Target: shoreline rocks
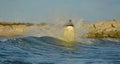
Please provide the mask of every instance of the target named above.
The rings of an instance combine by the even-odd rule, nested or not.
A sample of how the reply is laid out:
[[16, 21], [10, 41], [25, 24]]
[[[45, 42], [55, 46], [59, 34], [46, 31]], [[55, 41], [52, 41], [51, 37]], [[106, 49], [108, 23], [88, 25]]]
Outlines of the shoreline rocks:
[[38, 24], [28, 23], [22, 23], [8, 22], [0, 22], [0, 37], [9, 37], [20, 36], [24, 36], [24, 35], [28, 30], [35, 29], [33, 28], [31, 27], [35, 27], [46, 28], [47, 24], [43, 23]]
[[84, 37], [91, 38], [109, 38], [107, 37], [112, 38], [120, 38], [120, 20], [108, 20], [106, 21], [102, 21], [88, 24], [87, 27], [88, 25], [88, 33], [84, 35], [86, 36]]
[[[107, 21], [102, 21], [90, 23], [85, 24], [85, 25], [87, 28], [85, 29], [89, 31], [83, 35], [83, 37], [90, 38], [120, 38], [120, 20], [105, 20]], [[6, 22], [0, 22], [0, 36], [6, 37], [13, 36], [23, 36], [27, 29], [28, 31], [30, 27], [35, 26], [45, 29], [43, 28], [48, 29], [51, 27], [47, 24], [43, 23], [39, 24], [25, 23], [20, 23]]]
[[0, 22], [0, 36], [6, 36], [4, 37], [15, 36], [20, 36], [24, 33], [25, 29], [29, 26], [32, 26], [34, 24], [30, 23], [22, 23], [8, 22]]

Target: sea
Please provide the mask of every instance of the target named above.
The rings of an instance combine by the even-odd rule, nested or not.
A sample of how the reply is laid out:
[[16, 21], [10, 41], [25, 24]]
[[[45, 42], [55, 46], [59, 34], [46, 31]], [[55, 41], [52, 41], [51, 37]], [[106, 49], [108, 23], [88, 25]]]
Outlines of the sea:
[[55, 23], [50, 26], [34, 26], [29, 27], [24, 34], [24, 38], [23, 36], [21, 37], [15, 36], [17, 37], [0, 37], [0, 64], [120, 64], [120, 39], [118, 38], [83, 38], [80, 36], [88, 32], [86, 27], [85, 25], [86, 23], [82, 21], [74, 23], [75, 33], [75, 41], [73, 46], [65, 46], [61, 43], [64, 42], [64, 44], [69, 44], [69, 42], [65, 42], [62, 38], [63, 38], [63, 30], [64, 24], [65, 22], [60, 21], [62, 22], [57, 21], [59, 22], [52, 22]]
[[61, 40], [57, 38], [46, 36], [39, 37], [31, 36], [27, 36], [29, 37], [15, 38], [7, 38], [5, 39], [1, 38], [0, 43], [0, 64], [120, 64], [120, 39], [114, 38], [96, 38], [90, 39], [86, 38], [80, 40], [82, 41], [78, 41], [74, 42], [77, 43], [72, 47], [66, 47], [62, 45], [61, 44]]

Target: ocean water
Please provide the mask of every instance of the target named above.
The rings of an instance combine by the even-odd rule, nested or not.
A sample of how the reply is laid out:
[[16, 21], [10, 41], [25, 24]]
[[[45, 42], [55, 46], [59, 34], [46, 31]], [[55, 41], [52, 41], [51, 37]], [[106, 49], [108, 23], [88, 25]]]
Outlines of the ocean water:
[[30, 37], [17, 38], [5, 39], [1, 39], [0, 42], [0, 64], [120, 64], [120, 39], [107, 38], [103, 39], [90, 39], [84, 38], [86, 39], [81, 39], [81, 41], [74, 42], [77, 43], [73, 46], [71, 50], [67, 49], [68, 47], [61, 45], [61, 40], [60, 40], [56, 38], [44, 36], [45, 37], [36, 37], [28, 36]]

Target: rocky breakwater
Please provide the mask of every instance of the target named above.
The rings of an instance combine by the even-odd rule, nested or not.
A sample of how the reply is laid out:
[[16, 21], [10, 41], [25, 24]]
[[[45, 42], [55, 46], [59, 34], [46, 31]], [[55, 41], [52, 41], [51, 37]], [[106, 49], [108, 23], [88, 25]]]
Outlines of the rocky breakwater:
[[120, 38], [120, 20], [106, 20], [108, 21], [103, 21], [92, 23], [88, 23], [87, 27], [88, 25], [88, 32], [85, 36], [89, 38], [109, 38], [107, 37], [114, 38]]
[[32, 26], [34, 24], [30, 23], [21, 23], [7, 22], [0, 22], [0, 36], [21, 36], [24, 32], [28, 26]]

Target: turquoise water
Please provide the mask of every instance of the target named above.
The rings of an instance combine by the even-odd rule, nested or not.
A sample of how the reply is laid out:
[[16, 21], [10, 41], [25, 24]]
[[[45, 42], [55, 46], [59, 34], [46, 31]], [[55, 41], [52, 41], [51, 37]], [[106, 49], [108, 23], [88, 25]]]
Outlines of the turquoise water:
[[[0, 45], [0, 64], [120, 64], [120, 39], [114, 39], [110, 38], [104, 39], [85, 39], [85, 41], [83, 42], [76, 42], [76, 44], [73, 49], [74, 50], [67, 50], [66, 47], [65, 47], [60, 44], [60, 40], [55, 38], [49, 37], [25, 37], [23, 38], [17, 38], [2, 40], [1, 38]], [[91, 42], [91, 44], [86, 44], [88, 43], [87, 41]]]

